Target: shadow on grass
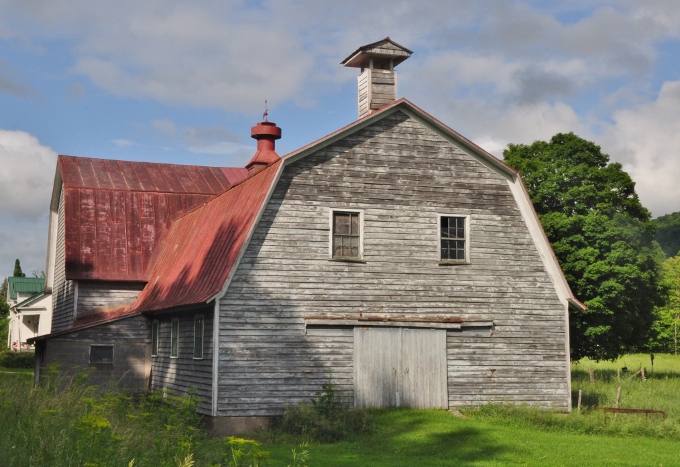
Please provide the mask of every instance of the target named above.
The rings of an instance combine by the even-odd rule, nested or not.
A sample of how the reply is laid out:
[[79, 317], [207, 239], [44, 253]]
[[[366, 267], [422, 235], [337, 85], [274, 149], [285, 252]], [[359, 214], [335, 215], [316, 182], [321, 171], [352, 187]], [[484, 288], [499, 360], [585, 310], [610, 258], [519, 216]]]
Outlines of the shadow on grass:
[[365, 441], [385, 455], [384, 459], [398, 459], [414, 463], [419, 459], [437, 460], [437, 464], [448, 465], [452, 462], [457, 463], [472, 463], [492, 459], [498, 459], [501, 455], [515, 450], [497, 439], [494, 435], [485, 430], [475, 427], [473, 421], [456, 418], [447, 412], [439, 411], [414, 411], [394, 409], [375, 413], [378, 420], [378, 428], [375, 434]]

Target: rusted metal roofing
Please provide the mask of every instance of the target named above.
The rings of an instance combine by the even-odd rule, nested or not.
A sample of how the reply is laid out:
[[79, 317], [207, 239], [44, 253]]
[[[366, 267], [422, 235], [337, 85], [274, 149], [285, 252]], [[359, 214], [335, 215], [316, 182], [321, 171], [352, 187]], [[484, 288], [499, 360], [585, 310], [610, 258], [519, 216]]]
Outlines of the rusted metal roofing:
[[239, 169], [139, 162], [123, 161], [67, 156], [59, 156], [59, 164], [63, 182], [65, 187], [168, 193], [199, 194], [211, 195], [223, 191], [247, 176], [247, 170]]
[[146, 272], [156, 245], [162, 234], [169, 226], [172, 219], [181, 213], [205, 202], [247, 176], [247, 169], [238, 169], [120, 161], [64, 156], [59, 156], [58, 164], [64, 187], [66, 279], [77, 280], [147, 281]]
[[149, 275], [149, 282], [129, 311], [140, 312], [164, 309], [207, 302], [220, 292], [236, 263], [272, 186], [280, 164], [280, 160], [206, 203], [176, 219], [155, 252], [153, 265]]

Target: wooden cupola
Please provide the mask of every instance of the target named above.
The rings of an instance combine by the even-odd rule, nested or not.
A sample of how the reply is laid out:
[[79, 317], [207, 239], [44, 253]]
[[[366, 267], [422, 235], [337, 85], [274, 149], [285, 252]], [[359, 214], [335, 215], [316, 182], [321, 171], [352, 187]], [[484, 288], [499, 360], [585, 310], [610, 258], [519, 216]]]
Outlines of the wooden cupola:
[[340, 63], [347, 67], [360, 68], [361, 72], [358, 78], [358, 116], [361, 118], [391, 103], [397, 99], [397, 73], [393, 68], [411, 56], [412, 52], [388, 38], [362, 46]]

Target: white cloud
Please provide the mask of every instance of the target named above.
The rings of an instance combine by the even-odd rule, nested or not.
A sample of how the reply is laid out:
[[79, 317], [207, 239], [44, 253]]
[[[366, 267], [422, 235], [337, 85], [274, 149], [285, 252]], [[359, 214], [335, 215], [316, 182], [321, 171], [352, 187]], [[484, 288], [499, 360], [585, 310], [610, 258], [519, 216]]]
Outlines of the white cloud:
[[48, 212], [55, 171], [57, 155], [52, 149], [41, 144], [36, 137], [25, 132], [19, 131], [0, 130], [0, 198], [2, 202], [0, 206], [0, 215], [9, 215], [19, 218], [33, 218]]
[[123, 148], [134, 146], [138, 146], [138, 143], [128, 139], [115, 139], [111, 141], [117, 146]]
[[152, 127], [157, 130], [167, 135], [174, 135], [176, 132], [176, 128], [174, 124], [171, 120], [167, 119], [161, 119], [152, 121]]
[[43, 270], [45, 266], [45, 251], [47, 240], [47, 220], [55, 171], [57, 154], [51, 149], [41, 144], [33, 135], [20, 131], [0, 130], [0, 213], [0, 246], [0, 277], [11, 274], [15, 258], [21, 259], [23, 269], [27, 274], [32, 270]]
[[633, 108], [618, 111], [614, 115], [614, 124], [608, 127], [603, 138], [603, 148], [615, 161], [619, 161], [636, 182], [636, 190], [643, 204], [650, 209], [655, 217], [680, 210], [680, 81], [665, 82], [656, 100], [639, 105]]

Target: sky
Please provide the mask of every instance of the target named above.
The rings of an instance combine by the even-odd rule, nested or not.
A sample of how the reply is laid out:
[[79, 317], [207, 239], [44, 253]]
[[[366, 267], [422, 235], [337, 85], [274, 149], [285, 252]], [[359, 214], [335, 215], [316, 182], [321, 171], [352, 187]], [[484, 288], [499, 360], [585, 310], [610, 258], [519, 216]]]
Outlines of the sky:
[[362, 45], [388, 37], [413, 51], [411, 58], [398, 66], [398, 93], [499, 158], [509, 143], [529, 144], [561, 132], [573, 132], [596, 143], [632, 176], [641, 201], [656, 217], [680, 210], [680, 3], [675, 0], [563, 1], [455, 0], [439, 1], [301, 0], [271, 1], [79, 0], [0, 0], [0, 277], [11, 274], [17, 257], [27, 275], [44, 270], [49, 206], [58, 154], [129, 160], [220, 166], [244, 166], [256, 150], [249, 128], [262, 119], [266, 99], [270, 119], [284, 129], [276, 151], [282, 156], [357, 119], [357, 69], [341, 67], [340, 62]]

